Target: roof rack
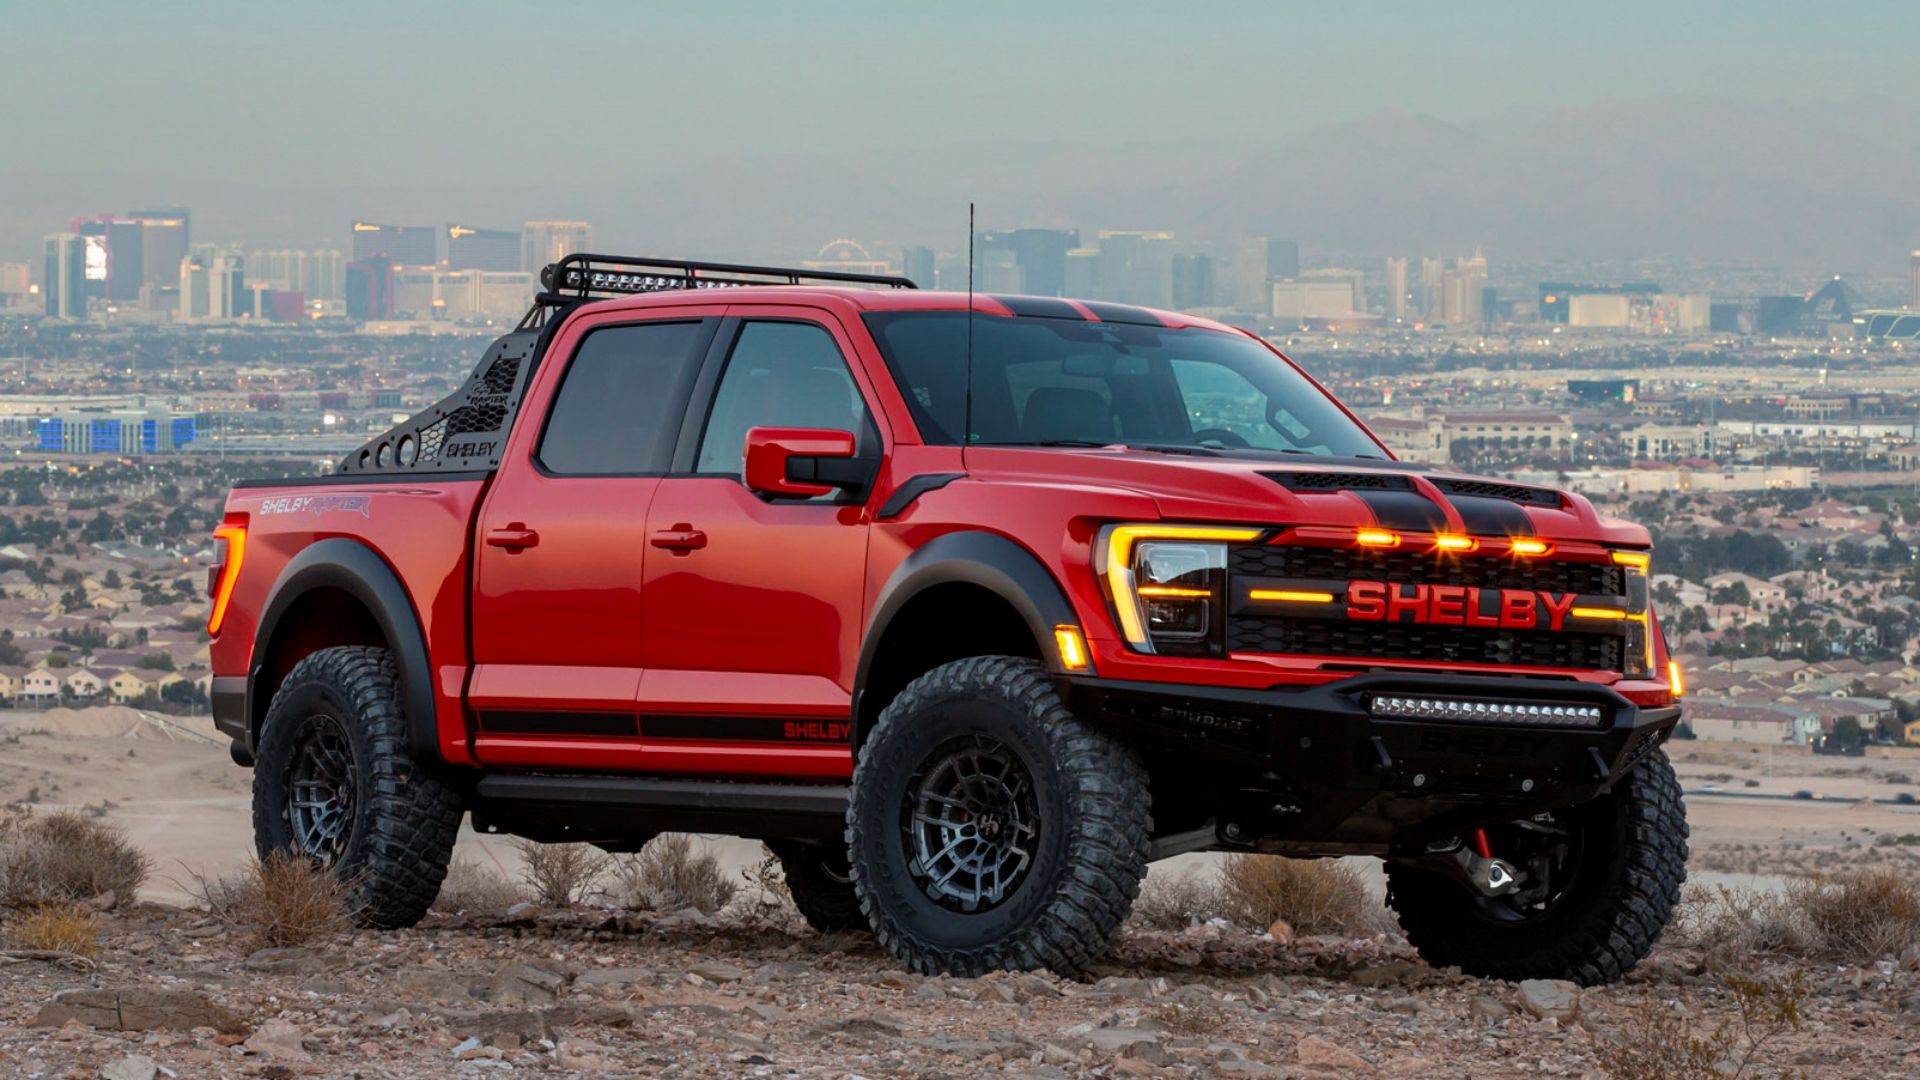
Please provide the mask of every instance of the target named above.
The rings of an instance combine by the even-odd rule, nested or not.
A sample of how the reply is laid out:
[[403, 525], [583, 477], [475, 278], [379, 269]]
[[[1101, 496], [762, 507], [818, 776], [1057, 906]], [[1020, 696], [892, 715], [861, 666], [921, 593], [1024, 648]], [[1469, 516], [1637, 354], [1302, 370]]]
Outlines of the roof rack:
[[820, 270], [719, 263], [688, 260], [573, 253], [544, 268], [540, 276], [544, 292], [535, 298], [538, 305], [559, 305], [598, 295], [620, 295], [679, 290], [803, 284], [818, 282], [914, 289], [916, 284], [905, 276], [860, 274]]

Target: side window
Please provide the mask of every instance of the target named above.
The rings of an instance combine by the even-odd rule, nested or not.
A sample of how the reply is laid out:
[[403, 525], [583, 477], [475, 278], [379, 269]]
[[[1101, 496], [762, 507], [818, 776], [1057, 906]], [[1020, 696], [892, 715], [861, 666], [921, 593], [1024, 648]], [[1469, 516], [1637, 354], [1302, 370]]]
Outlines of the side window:
[[743, 474], [745, 434], [753, 427], [770, 426], [828, 429], [853, 432], [864, 440], [869, 423], [865, 406], [838, 346], [826, 329], [811, 323], [779, 322], [747, 322], [740, 331], [718, 385], [696, 462], [696, 472], [735, 475]]
[[686, 393], [697, 366], [696, 346], [703, 338], [701, 321], [688, 321], [610, 327], [589, 332], [576, 350], [551, 407], [538, 451], [538, 460], [550, 472], [565, 475], [664, 473], [669, 467]]

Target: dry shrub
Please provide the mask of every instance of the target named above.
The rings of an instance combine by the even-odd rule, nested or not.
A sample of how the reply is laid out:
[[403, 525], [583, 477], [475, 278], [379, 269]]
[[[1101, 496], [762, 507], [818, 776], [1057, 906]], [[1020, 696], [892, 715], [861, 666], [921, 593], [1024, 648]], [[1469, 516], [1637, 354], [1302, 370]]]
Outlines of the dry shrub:
[[611, 864], [612, 857], [589, 844], [546, 844], [522, 838], [514, 842], [523, 862], [520, 876], [532, 893], [534, 902], [550, 907], [570, 907], [584, 900]]
[[117, 903], [131, 903], [150, 869], [147, 857], [129, 843], [121, 829], [73, 812], [38, 814], [17, 812], [0, 815], [0, 905], [19, 906], [86, 901], [110, 892]]
[[1673, 930], [1675, 940], [1733, 958], [1770, 953], [1803, 955], [1810, 951], [1814, 939], [1801, 909], [1784, 893], [1730, 888], [1724, 885], [1711, 888], [1689, 887], [1675, 916]]
[[725, 907], [733, 897], [738, 887], [724, 874], [714, 856], [703, 847], [697, 849], [691, 836], [684, 834], [661, 834], [648, 843], [639, 854], [622, 859], [614, 872], [613, 899], [628, 910], [671, 912], [693, 907], [709, 915]]
[[1736, 1080], [1754, 1075], [1768, 1062], [1770, 1045], [1789, 1031], [1800, 1029], [1804, 1022], [1802, 1011], [1808, 993], [1800, 971], [1783, 980], [1731, 974], [1723, 979], [1733, 998], [1738, 1015], [1702, 1035], [1688, 1018], [1652, 999], [1645, 1001], [1635, 1022], [1621, 1026], [1606, 1039], [1595, 1036], [1595, 1052], [1603, 1070], [1616, 1080]]
[[99, 953], [98, 941], [99, 919], [92, 911], [74, 905], [49, 903], [38, 906], [14, 924], [7, 935], [18, 948], [70, 954], [91, 959]]
[[445, 879], [433, 905], [433, 910], [448, 914], [467, 912], [501, 912], [526, 899], [526, 890], [522, 885], [509, 879], [492, 869], [467, 859], [455, 859], [450, 865]]
[[331, 870], [293, 852], [275, 852], [255, 862], [240, 875], [216, 881], [199, 880], [199, 898], [216, 918], [245, 930], [255, 948], [300, 946], [348, 929], [354, 886], [337, 878]]
[[1271, 855], [1234, 854], [1227, 857], [1221, 869], [1220, 884], [1223, 912], [1229, 920], [1251, 927], [1265, 928], [1284, 918], [1299, 934], [1358, 933], [1370, 931], [1379, 922], [1381, 909], [1358, 873], [1345, 863], [1333, 860], [1297, 860]]
[[1899, 956], [1906, 947], [1920, 941], [1920, 889], [1909, 877], [1891, 869], [1882, 868], [1855, 872], [1826, 879], [1792, 882], [1787, 893], [1790, 901], [1802, 914], [1820, 952], [1831, 958], [1863, 965], [1882, 958]]
[[1132, 909], [1133, 918], [1146, 927], [1165, 930], [1186, 928], [1196, 920], [1203, 922], [1223, 915], [1223, 893], [1221, 885], [1213, 876], [1194, 873], [1167, 873], [1147, 878]]

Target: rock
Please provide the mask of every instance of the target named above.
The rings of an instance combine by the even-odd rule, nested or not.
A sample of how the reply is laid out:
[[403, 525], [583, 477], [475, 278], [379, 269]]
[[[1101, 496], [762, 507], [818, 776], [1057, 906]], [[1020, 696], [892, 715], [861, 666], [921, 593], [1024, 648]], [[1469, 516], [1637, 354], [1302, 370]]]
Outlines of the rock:
[[1115, 1055], [1130, 1051], [1139, 1044], [1149, 1044], [1157, 1041], [1165, 1034], [1160, 1029], [1147, 1027], [1117, 1028], [1095, 1028], [1084, 1035], [1084, 1043], [1100, 1053], [1108, 1055]]
[[911, 990], [923, 981], [922, 977], [913, 973], [896, 970], [891, 970], [882, 974], [875, 980], [874, 985], [887, 988], [901, 990]]
[[1268, 928], [1268, 935], [1276, 943], [1282, 945], [1289, 945], [1293, 943], [1295, 936], [1295, 932], [1291, 924], [1286, 919], [1278, 919]]
[[1361, 986], [1380, 986], [1404, 983], [1416, 978], [1423, 969], [1418, 965], [1403, 960], [1359, 968], [1350, 973], [1348, 981]]
[[263, 1022], [241, 1046], [245, 1052], [284, 1061], [304, 1062], [311, 1059], [303, 1045], [303, 1032], [295, 1025], [283, 1019], [275, 1018]]
[[764, 1022], [775, 1023], [790, 1019], [790, 1014], [785, 1010], [775, 1005], [764, 1003], [753, 1003], [746, 1006], [742, 1011], [747, 1015]]
[[241, 1019], [199, 994], [188, 991], [143, 989], [80, 989], [61, 992], [43, 1006], [30, 1024], [34, 1027], [61, 1027], [73, 1021], [96, 1029], [119, 1031], [143, 1031], [160, 1029], [186, 1032], [203, 1026], [225, 1032], [238, 1031]]
[[1010, 1004], [1016, 1001], [1016, 995], [1013, 987], [1003, 981], [982, 981], [974, 988], [973, 999], [978, 1002], [997, 1002]]
[[1496, 1023], [1505, 1019], [1511, 1015], [1512, 1010], [1504, 1003], [1495, 998], [1487, 996], [1477, 996], [1470, 1001], [1469, 1008], [1470, 1016], [1474, 1019], [1490, 1023]]
[[444, 1022], [451, 1034], [469, 1039], [477, 1045], [482, 1043], [509, 1042], [516, 1046], [548, 1037], [548, 1026], [542, 1013], [530, 1010], [469, 1010], [437, 1009], [433, 1012]]
[[1369, 1075], [1377, 1072], [1372, 1064], [1352, 1051], [1318, 1036], [1310, 1035], [1300, 1039], [1296, 1045], [1297, 1060], [1302, 1066], [1329, 1068], [1334, 1069], [1342, 1075]]
[[1009, 985], [1013, 992], [1016, 1000], [1021, 1003], [1027, 1003], [1036, 999], [1058, 997], [1065, 994], [1065, 990], [1057, 983], [1039, 975], [1031, 973], [1022, 973], [1011, 978]]
[[258, 973], [283, 975], [316, 973], [322, 969], [312, 950], [301, 948], [266, 948], [254, 952], [240, 963], [242, 970]]
[[540, 964], [520, 963], [506, 965], [494, 977], [487, 994], [489, 1000], [500, 1003], [547, 1003], [557, 1000], [567, 987], [568, 978], [565, 973]]
[[1390, 1060], [1381, 1068], [1383, 1073], [1390, 1076], [1427, 1077], [1434, 1075], [1437, 1071], [1435, 1064], [1427, 1059], [1419, 1057], [1403, 1057]]
[[430, 965], [409, 966], [398, 968], [387, 982], [395, 997], [415, 1001], [450, 1003], [466, 1002], [474, 996], [474, 978], [443, 967]]
[[948, 996], [945, 990], [935, 983], [923, 983], [913, 989], [911, 996], [919, 999], [928, 1000], [944, 999]]
[[574, 989], [595, 993], [624, 991], [652, 978], [651, 973], [645, 969], [630, 967], [616, 967], [590, 970], [577, 977], [572, 984]]
[[1174, 1057], [1168, 1049], [1156, 1042], [1144, 1042], [1131, 1045], [1124, 1050], [1122, 1061], [1139, 1060], [1158, 1067], [1173, 1065]]
[[1076, 1052], [1058, 1044], [1049, 1043], [1042, 1046], [1042, 1054], [1043, 1062], [1054, 1065], [1067, 1065], [1079, 1063], [1079, 1057]]
[[154, 1080], [158, 1072], [158, 1066], [153, 1059], [144, 1055], [135, 1054], [116, 1059], [101, 1067], [98, 1073], [99, 1080]]
[[747, 974], [745, 970], [733, 964], [715, 960], [698, 963], [689, 968], [689, 972], [709, 981], [717, 983], [728, 983], [741, 981]]
[[606, 1055], [610, 1052], [608, 1048], [594, 1043], [569, 1039], [560, 1041], [556, 1048], [554, 1063], [557, 1068], [564, 1069], [597, 1071], [611, 1069], [614, 1065]]
[[1577, 1015], [1580, 1001], [1580, 990], [1576, 984], [1563, 980], [1530, 979], [1520, 982], [1518, 990], [1518, 1003], [1528, 1014], [1541, 1019], [1551, 1019], [1563, 1024]]
[[113, 890], [108, 890], [83, 901], [79, 905], [82, 909], [98, 913], [103, 913], [111, 910], [118, 905], [118, 896]]
[[713, 929], [719, 925], [717, 920], [696, 908], [689, 907], [680, 910], [656, 921], [652, 927], [657, 931], [663, 931], [681, 929]]
[[1908, 970], [1920, 970], [1920, 943], [1908, 945], [1901, 954], [1899, 958], [1900, 966]]
[[1108, 976], [1097, 981], [1089, 990], [1089, 994], [1131, 999], [1145, 999], [1152, 996], [1151, 985], [1145, 979]]
[[504, 919], [512, 920], [531, 919], [538, 915], [540, 911], [539, 907], [531, 902], [516, 902], [505, 910], [503, 914]]
[[1391, 999], [1384, 1004], [1387, 1011], [1404, 1015], [1415, 1015], [1425, 1010], [1425, 1005], [1416, 998], [1409, 996], [1400, 996]]
[[1229, 1060], [1214, 1063], [1211, 1067], [1211, 1074], [1219, 1076], [1253, 1077], [1280, 1077], [1288, 1075], [1280, 1069], [1264, 1063], [1248, 1060]]

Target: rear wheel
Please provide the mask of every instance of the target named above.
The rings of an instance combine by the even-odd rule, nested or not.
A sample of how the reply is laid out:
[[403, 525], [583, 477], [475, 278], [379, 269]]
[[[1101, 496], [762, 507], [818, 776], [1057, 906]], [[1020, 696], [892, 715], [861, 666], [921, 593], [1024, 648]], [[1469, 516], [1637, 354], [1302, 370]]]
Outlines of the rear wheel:
[[278, 688], [264, 723], [255, 762], [253, 813], [256, 847], [261, 858], [286, 850], [311, 859], [354, 887], [354, 917], [361, 926], [384, 929], [411, 926], [427, 913], [444, 879], [463, 811], [455, 793], [419, 767], [406, 750], [406, 727], [396, 671], [387, 649], [336, 646], [302, 658]]
[[1388, 864], [1388, 899], [1411, 943], [1434, 966], [1457, 966], [1468, 974], [1511, 980], [1534, 978], [1565, 979], [1589, 986], [1615, 982], [1648, 954], [1670, 921], [1686, 877], [1688, 829], [1676, 777], [1664, 751], [1658, 751], [1630, 771], [1607, 796], [1566, 810], [1487, 830], [1493, 855], [1516, 868], [1519, 886], [1506, 895], [1486, 896], [1456, 878], [1416, 864]]
[[795, 905], [811, 927], [822, 933], [836, 933], [869, 929], [853, 884], [850, 866], [843, 846], [770, 841], [767, 845], [779, 860], [786, 885]]
[[1145, 773], [1128, 748], [1080, 722], [1064, 707], [1044, 669], [1031, 659], [980, 656], [943, 665], [916, 679], [888, 706], [861, 750], [852, 786], [847, 835], [854, 883], [867, 918], [884, 946], [913, 971], [974, 976], [991, 970], [1048, 968], [1063, 974], [1077, 973], [1101, 953], [1138, 894], [1148, 852], [1150, 809]]

